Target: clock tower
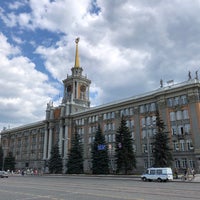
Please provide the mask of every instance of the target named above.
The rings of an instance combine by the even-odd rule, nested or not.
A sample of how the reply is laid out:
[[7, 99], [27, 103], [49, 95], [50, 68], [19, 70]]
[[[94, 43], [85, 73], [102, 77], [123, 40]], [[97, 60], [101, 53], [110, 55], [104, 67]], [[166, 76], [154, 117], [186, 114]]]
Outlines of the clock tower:
[[80, 68], [79, 56], [78, 47], [79, 42], [79, 38], [78, 37], [75, 41], [76, 44], [75, 61], [74, 67], [71, 68], [72, 74], [73, 75], [67, 75], [67, 77], [64, 81], [63, 79], [64, 87], [64, 94], [62, 102], [63, 104], [67, 104], [68, 109], [68, 114], [84, 110], [90, 107], [89, 94], [89, 87], [91, 82], [87, 77], [82, 75], [83, 70], [81, 66]]

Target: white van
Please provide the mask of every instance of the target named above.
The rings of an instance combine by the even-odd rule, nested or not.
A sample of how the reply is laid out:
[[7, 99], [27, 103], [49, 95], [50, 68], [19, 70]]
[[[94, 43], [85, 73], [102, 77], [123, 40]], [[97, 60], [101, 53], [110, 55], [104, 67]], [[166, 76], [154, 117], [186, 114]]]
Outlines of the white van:
[[141, 175], [141, 179], [144, 181], [155, 181], [155, 180], [160, 182], [162, 181], [166, 181], [173, 180], [173, 176], [172, 169], [170, 168], [148, 168], [145, 173], [144, 173]]

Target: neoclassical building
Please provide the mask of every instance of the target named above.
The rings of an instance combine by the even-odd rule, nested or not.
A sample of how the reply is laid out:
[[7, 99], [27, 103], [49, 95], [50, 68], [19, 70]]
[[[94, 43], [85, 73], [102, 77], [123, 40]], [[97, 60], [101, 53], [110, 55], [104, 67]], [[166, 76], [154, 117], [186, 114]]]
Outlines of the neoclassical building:
[[[95, 107], [90, 107], [89, 91], [91, 82], [87, 77], [83, 75], [83, 70], [80, 65], [78, 47], [79, 38], [76, 39], [75, 63], [71, 70], [71, 75], [67, 75], [63, 82], [64, 93], [61, 105], [55, 107], [51, 102], [47, 104], [46, 113], [46, 118], [42, 121], [10, 129], [1, 130], [1, 141], [5, 156], [11, 151], [15, 157], [16, 161], [16, 168], [20, 169], [29, 168], [34, 168], [48, 172], [48, 160], [50, 157], [52, 146], [58, 143], [63, 161], [63, 167], [67, 162], [67, 157], [70, 147], [70, 141], [76, 125], [82, 140], [84, 152], [84, 169], [85, 173], [91, 173], [91, 147], [98, 124], [100, 125], [108, 145], [110, 163], [109, 164], [111, 173], [116, 168], [114, 159], [115, 147], [115, 135], [120, 123], [122, 115], [125, 117], [128, 126], [132, 134], [134, 151], [135, 151], [137, 162], [137, 171], [142, 171], [147, 167], [153, 165], [152, 148], [153, 135], [155, 134], [155, 114], [158, 109], [169, 133], [170, 143], [174, 159], [172, 168], [184, 169], [188, 167], [197, 169], [195, 170], [200, 172], [200, 82], [197, 73], [194, 79], [189, 73], [188, 78], [185, 82], [176, 84], [170, 83], [166, 86], [163, 86], [162, 79], [158, 89], [147, 93]], [[62, 171], [65, 172], [65, 166]]]

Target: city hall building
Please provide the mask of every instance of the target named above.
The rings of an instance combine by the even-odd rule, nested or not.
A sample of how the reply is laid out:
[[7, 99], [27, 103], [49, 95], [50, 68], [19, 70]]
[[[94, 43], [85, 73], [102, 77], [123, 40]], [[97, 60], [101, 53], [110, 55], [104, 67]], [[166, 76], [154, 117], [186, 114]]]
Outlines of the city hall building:
[[[66, 79], [63, 80], [64, 92], [61, 105], [55, 107], [51, 102], [47, 104], [46, 111], [46, 118], [41, 121], [10, 129], [5, 129], [1, 131], [1, 142], [5, 156], [7, 156], [8, 152], [12, 152], [16, 162], [16, 169], [34, 168], [48, 173], [48, 161], [50, 157], [52, 147], [58, 142], [64, 166], [66, 165], [68, 153], [70, 149], [70, 143], [75, 125], [82, 139], [84, 154], [84, 169], [85, 173], [91, 173], [91, 145], [94, 139], [97, 126], [100, 125], [108, 146], [110, 172], [112, 173], [116, 169], [114, 157], [115, 149], [115, 136], [123, 115], [132, 134], [133, 144], [137, 162], [137, 171], [142, 171], [147, 167], [153, 165], [152, 148], [153, 137], [156, 131], [155, 122], [155, 113], [158, 110], [166, 126], [170, 140], [170, 145], [173, 155], [173, 168], [184, 169], [188, 167], [197, 169], [195, 170], [200, 172], [200, 82], [198, 79], [198, 74], [193, 78], [188, 73], [188, 79], [184, 82], [176, 84], [170, 83], [166, 86], [163, 86], [162, 79], [158, 89], [147, 93], [95, 107], [90, 107], [89, 91], [91, 82], [84, 74], [79, 62], [78, 47], [79, 40], [77, 37], [76, 41], [75, 64], [71, 71], [71, 75], [67, 75]], [[67, 169], [64, 167], [63, 172]]]

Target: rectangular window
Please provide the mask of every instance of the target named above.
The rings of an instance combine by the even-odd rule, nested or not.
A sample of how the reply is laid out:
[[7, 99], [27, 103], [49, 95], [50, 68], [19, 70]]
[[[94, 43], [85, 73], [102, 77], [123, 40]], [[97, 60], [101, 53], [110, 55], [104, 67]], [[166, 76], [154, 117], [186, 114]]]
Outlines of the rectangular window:
[[185, 130], [185, 134], [190, 134], [191, 130], [190, 129], [190, 124], [185, 124], [184, 126]]
[[181, 151], [185, 151], [185, 141], [184, 140], [180, 140], [180, 149]]
[[182, 168], [187, 168], [187, 160], [188, 159], [184, 158], [180, 161], [182, 161]]
[[174, 100], [174, 106], [180, 105], [179, 104], [179, 97], [175, 97]]
[[172, 135], [176, 135], [177, 133], [177, 127], [175, 126], [173, 126], [171, 127]]
[[185, 105], [186, 104], [188, 103], [187, 98], [187, 97], [188, 96], [184, 95], [180, 97], [181, 99], [181, 104]]
[[182, 120], [182, 111], [178, 111], [177, 110], [176, 115], [177, 120]]
[[171, 98], [170, 97], [167, 101], [167, 103], [168, 107], [172, 107], [173, 105], [173, 99]]
[[112, 114], [112, 119], [115, 118], [115, 113], [113, 111], [112, 113], [111, 116]]
[[189, 119], [188, 110], [183, 110], [183, 119]]
[[144, 105], [141, 105], [140, 108], [140, 113], [144, 113], [145, 112]]
[[176, 120], [175, 116], [175, 112], [170, 112], [170, 121], [175, 121]]
[[155, 175], [155, 170], [150, 170], [150, 174], [152, 175]]

